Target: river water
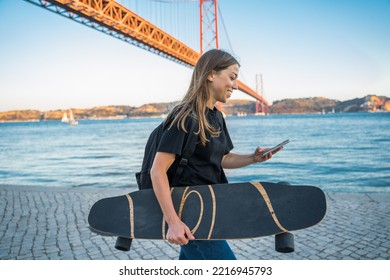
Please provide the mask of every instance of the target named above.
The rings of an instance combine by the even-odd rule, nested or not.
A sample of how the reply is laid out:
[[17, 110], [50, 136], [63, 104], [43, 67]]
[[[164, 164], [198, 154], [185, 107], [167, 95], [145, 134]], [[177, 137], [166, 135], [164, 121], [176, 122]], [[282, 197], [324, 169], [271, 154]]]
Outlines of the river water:
[[[250, 116], [243, 117], [227, 116], [226, 122], [235, 147], [233, 153], [252, 153], [257, 146], [270, 147], [286, 139], [291, 139], [290, 143], [269, 161], [234, 170], [225, 170], [230, 182], [263, 181], [273, 182], [286, 181], [292, 184], [313, 185], [318, 186], [327, 191], [370, 192], [390, 192], [390, 113], [348, 113], [343, 114], [326, 114]], [[109, 120], [81, 120], [77, 126], [70, 126], [57, 121], [14, 123], [0, 123], [0, 184], [60, 187], [127, 187], [136, 185], [134, 173], [140, 170], [145, 143], [150, 133], [162, 120], [157, 118]]]

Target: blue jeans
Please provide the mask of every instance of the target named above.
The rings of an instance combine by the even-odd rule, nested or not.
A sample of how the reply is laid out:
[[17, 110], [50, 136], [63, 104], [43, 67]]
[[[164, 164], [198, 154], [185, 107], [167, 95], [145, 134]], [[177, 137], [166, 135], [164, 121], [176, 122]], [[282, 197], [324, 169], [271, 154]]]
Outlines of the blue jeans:
[[181, 247], [180, 253], [179, 260], [236, 260], [235, 256], [227, 242], [224, 240], [193, 240], [188, 242], [188, 244]]

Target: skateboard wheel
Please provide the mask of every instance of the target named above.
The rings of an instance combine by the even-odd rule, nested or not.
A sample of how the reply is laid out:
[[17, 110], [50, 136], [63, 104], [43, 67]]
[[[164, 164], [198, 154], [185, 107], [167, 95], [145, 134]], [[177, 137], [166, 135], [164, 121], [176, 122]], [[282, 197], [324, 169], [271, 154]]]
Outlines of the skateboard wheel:
[[294, 235], [288, 232], [283, 232], [285, 233], [276, 234], [275, 237], [275, 249], [277, 252], [284, 253], [289, 253], [294, 252]]
[[133, 239], [118, 236], [117, 239], [115, 246], [115, 248], [121, 251], [129, 251], [131, 246], [132, 240]]

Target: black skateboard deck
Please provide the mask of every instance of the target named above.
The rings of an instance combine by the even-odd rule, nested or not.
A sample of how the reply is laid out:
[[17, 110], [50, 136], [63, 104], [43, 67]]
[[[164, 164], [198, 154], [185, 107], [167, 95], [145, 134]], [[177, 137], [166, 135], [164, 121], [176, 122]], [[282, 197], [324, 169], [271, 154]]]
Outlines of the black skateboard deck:
[[[247, 183], [221, 184], [171, 188], [171, 193], [175, 209], [181, 219], [191, 230], [196, 239], [203, 240], [230, 239], [239, 239], [252, 238], [289, 232], [314, 226], [322, 220], [326, 212], [326, 200], [323, 191], [315, 186], [290, 185], [283, 183], [253, 182]], [[88, 219], [91, 229], [98, 234], [115, 236], [133, 239], [164, 239], [168, 228], [158, 202], [152, 189], [136, 191], [122, 196], [101, 199], [92, 206]]]

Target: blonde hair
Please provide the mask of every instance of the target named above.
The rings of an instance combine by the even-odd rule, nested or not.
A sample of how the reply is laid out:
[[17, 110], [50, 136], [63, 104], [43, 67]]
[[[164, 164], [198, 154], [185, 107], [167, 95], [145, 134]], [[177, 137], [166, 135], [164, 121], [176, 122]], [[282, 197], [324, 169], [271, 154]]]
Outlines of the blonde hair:
[[208, 78], [212, 71], [218, 72], [225, 69], [234, 64], [240, 65], [236, 59], [231, 55], [224, 51], [216, 49], [212, 49], [203, 54], [196, 63], [188, 90], [181, 102], [168, 114], [167, 119], [170, 119], [174, 116], [169, 128], [176, 124], [179, 130], [180, 129], [186, 132], [185, 123], [188, 116], [193, 117], [199, 122], [199, 129], [196, 133], [200, 136], [200, 141], [202, 145], [206, 145], [208, 133], [213, 137], [219, 136], [220, 130], [212, 126], [208, 121], [206, 117], [206, 113], [207, 103], [210, 98], [210, 93], [208, 87]]

